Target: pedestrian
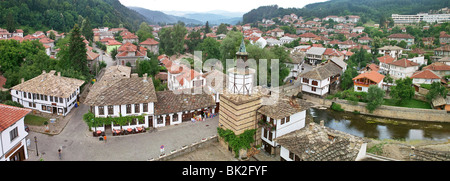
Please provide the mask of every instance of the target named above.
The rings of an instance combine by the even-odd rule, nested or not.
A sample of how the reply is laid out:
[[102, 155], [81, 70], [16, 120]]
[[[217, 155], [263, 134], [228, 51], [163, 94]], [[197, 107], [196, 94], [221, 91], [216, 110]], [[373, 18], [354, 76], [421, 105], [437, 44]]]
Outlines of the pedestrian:
[[62, 151], [61, 146], [59, 149], [58, 147], [58, 153], [60, 161], [62, 158]]
[[107, 138], [105, 134], [104, 139], [105, 144], [106, 144]]

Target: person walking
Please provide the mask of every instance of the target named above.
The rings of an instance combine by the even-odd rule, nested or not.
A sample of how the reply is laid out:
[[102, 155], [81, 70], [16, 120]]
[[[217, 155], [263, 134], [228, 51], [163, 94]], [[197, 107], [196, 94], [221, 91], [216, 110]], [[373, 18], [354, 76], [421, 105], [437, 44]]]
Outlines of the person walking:
[[58, 153], [60, 161], [62, 158], [62, 151], [61, 146], [59, 149], [58, 147]]
[[107, 138], [105, 134], [104, 139], [105, 144], [106, 144]]

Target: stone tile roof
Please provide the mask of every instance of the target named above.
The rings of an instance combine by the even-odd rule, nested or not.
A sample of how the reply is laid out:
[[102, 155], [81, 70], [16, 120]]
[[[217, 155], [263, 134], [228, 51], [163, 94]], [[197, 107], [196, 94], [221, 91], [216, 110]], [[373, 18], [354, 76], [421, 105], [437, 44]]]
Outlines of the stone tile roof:
[[103, 92], [103, 90], [113, 85], [118, 81], [125, 78], [130, 78], [131, 72], [131, 67], [119, 65], [115, 65], [117, 66], [110, 66], [106, 68], [104, 73], [100, 80], [97, 80], [92, 86], [89, 90], [89, 93], [86, 98], [85, 103], [89, 102], [91, 100], [96, 98], [99, 93]]
[[408, 67], [418, 66], [420, 65], [416, 63], [408, 60], [405, 58], [401, 59], [387, 64], [398, 66], [407, 68], [405, 67]]
[[342, 71], [342, 69], [337, 65], [333, 63], [326, 63], [325, 65], [321, 66], [319, 66], [308, 72], [303, 73], [298, 76], [299, 77], [317, 80], [323, 80], [327, 78], [335, 75], [339, 75]]
[[362, 138], [339, 131], [320, 125], [311, 122], [309, 125], [299, 130], [287, 134], [275, 139], [280, 145], [292, 152], [304, 161], [355, 161], [361, 148], [365, 142]]
[[0, 132], [1, 132], [12, 125], [23, 117], [30, 113], [31, 111], [31, 109], [21, 108], [13, 106], [6, 105], [4, 104], [0, 104], [0, 113], [1, 111], [0, 118]]
[[139, 78], [137, 74], [132, 74], [130, 78], [124, 78], [119, 80], [113, 84], [105, 88], [101, 91], [94, 97], [87, 96], [91, 99], [86, 100], [86, 104], [93, 106], [119, 105], [155, 102], [157, 102], [157, 100], [152, 78], [145, 75]]
[[80, 86], [84, 84], [85, 81], [72, 78], [63, 77], [55, 74], [57, 71], [53, 70], [48, 73], [47, 74], [44, 70], [42, 74], [24, 82], [13, 87], [10, 89], [26, 92], [39, 94], [58, 97], [63, 98], [69, 98], [71, 94], [73, 94]]
[[[161, 115], [187, 111], [200, 109], [213, 106], [216, 104], [212, 96], [203, 92], [200, 94], [184, 93], [180, 91], [176, 93], [172, 91], [160, 91], [156, 92], [156, 94], [159, 103], [155, 104], [155, 115]], [[191, 91], [189, 92], [194, 92], [193, 89], [185, 89]]]
[[389, 36], [387, 37], [390, 38], [394, 38], [409, 39], [414, 39], [414, 37], [412, 35], [399, 33], [397, 34], [392, 34]]
[[307, 109], [311, 106], [311, 104], [306, 102], [299, 99], [290, 99], [286, 97], [284, 97], [273, 102], [272, 100], [273, 104], [271, 105], [263, 105], [258, 111], [258, 113], [260, 113], [274, 119], [281, 119], [303, 111]]

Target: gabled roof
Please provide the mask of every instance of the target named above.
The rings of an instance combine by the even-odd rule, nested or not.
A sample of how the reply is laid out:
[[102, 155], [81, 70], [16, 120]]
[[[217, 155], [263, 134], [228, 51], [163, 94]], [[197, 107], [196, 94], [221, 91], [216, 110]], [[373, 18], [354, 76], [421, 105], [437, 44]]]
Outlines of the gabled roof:
[[142, 45], [156, 45], [160, 43], [155, 40], [151, 38], [148, 38], [148, 39], [140, 43]]
[[21, 108], [13, 106], [2, 104], [0, 104], [0, 132], [1, 132], [9, 127], [24, 117], [32, 111], [31, 109]]
[[446, 65], [445, 63], [441, 62], [435, 62], [431, 64], [422, 68], [422, 70], [429, 69], [427, 70], [440, 71], [449, 71], [450, 69], [450, 65]]
[[295, 114], [306, 110], [311, 106], [305, 101], [300, 100], [302, 99], [293, 99], [281, 98], [276, 100], [276, 103], [265, 105], [262, 106], [258, 111], [258, 113], [260, 113], [274, 119], [281, 119]]
[[358, 79], [365, 78], [373, 81], [374, 82], [378, 83], [382, 81], [383, 80], [385, 76], [375, 71], [368, 71], [370, 72], [366, 72], [359, 75], [353, 78], [352, 80], [356, 80]]
[[304, 161], [355, 161], [362, 147], [366, 141], [362, 138], [356, 136], [313, 123], [310, 124], [299, 130], [297, 130], [279, 137], [275, 139], [277, 143], [284, 147]]
[[431, 70], [430, 70], [427, 69], [422, 71], [416, 72], [411, 76], [411, 78], [424, 79], [441, 79], [441, 77]]
[[399, 33], [397, 34], [393, 34], [387, 37], [390, 38], [394, 38], [409, 39], [414, 39], [414, 37], [412, 35]]
[[318, 80], [323, 80], [328, 78], [332, 76], [338, 75], [342, 73], [342, 69], [337, 65], [333, 63], [326, 63], [325, 65], [319, 66], [311, 70], [311, 71], [300, 74], [298, 77], [311, 79]]
[[[186, 94], [181, 92], [176, 94], [172, 91], [157, 91], [156, 94], [158, 102], [155, 105], [155, 115], [161, 115], [181, 112], [200, 109], [213, 106], [216, 104], [212, 96], [203, 92], [203, 90], [201, 94], [191, 94], [193, 93]], [[187, 89], [191, 92], [195, 92], [191, 89]]]
[[137, 74], [132, 74], [130, 78], [124, 78], [120, 79], [109, 87], [107, 87], [97, 94], [96, 97], [86, 102], [86, 104], [94, 106], [119, 105], [145, 103], [157, 102], [157, 100], [152, 78], [145, 75], [144, 77], [138, 77]]
[[49, 96], [53, 96], [63, 98], [67, 98], [75, 92], [80, 86], [84, 84], [84, 81], [82, 80], [60, 76], [55, 75], [56, 71], [54, 69], [48, 73], [44, 72], [41, 74], [33, 78], [15, 86], [10, 89], [26, 92], [40, 94]]
[[419, 66], [419, 64], [408, 60], [405, 58], [401, 59], [387, 64], [398, 66], [403, 67], [407, 68], [405, 67]]
[[380, 61], [378, 62], [381, 62], [387, 64], [388, 64], [394, 61], [395, 59], [389, 55], [386, 55], [384, 56], [376, 58]]
[[318, 36], [312, 33], [308, 32], [309, 33], [305, 33], [301, 35], [299, 35], [299, 37], [312, 38], [318, 37]]

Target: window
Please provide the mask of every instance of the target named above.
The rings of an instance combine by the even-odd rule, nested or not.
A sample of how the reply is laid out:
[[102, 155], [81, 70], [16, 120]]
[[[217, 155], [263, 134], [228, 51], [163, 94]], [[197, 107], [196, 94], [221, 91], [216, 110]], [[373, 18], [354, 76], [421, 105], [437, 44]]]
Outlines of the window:
[[135, 104], [135, 113], [139, 113], [140, 111], [140, 104]]
[[44, 100], [44, 96], [40, 94], [40, 100]]
[[53, 96], [50, 96], [50, 102], [53, 102]]
[[114, 113], [114, 107], [110, 105], [109, 107], [108, 105], [108, 115], [113, 115]]
[[18, 128], [16, 127], [10, 131], [10, 141], [13, 141], [17, 136], [18, 138]]
[[63, 98], [59, 98], [59, 102], [62, 103], [63, 103]]
[[104, 106], [100, 106], [98, 107], [99, 115], [104, 115]]
[[311, 91], [316, 92], [316, 87], [311, 87]]
[[148, 112], [148, 103], [143, 103], [143, 112]]
[[362, 91], [362, 87], [357, 87], [358, 92], [359, 91]]
[[32, 102], [27, 103], [29, 104], [29, 107], [33, 107], [33, 106]]
[[131, 114], [131, 104], [127, 104], [126, 107], [126, 112], [127, 114]]
[[46, 109], [47, 109], [45, 105], [41, 105], [43, 106], [41, 107], [44, 112]]
[[286, 117], [286, 122], [287, 124], [290, 120], [290, 116]]
[[283, 118], [279, 121], [281, 121], [281, 125], [283, 125], [285, 122], [285, 118]]
[[309, 79], [305, 78], [303, 78], [303, 83], [309, 83]]
[[272, 140], [273, 134], [270, 130], [269, 132], [269, 136], [268, 138], [271, 142]]
[[294, 160], [294, 158], [295, 154], [293, 152], [289, 151], [289, 158], [293, 160]]
[[264, 134], [264, 138], [267, 138], [267, 130], [263, 130]]
[[318, 81], [312, 81], [312, 85], [318, 86], [316, 85], [318, 85]]
[[31, 93], [28, 93], [28, 98], [31, 99], [32, 98]]
[[27, 98], [27, 95], [24, 91], [23, 94], [24, 98]]

